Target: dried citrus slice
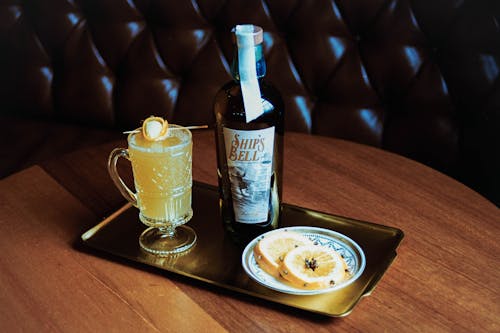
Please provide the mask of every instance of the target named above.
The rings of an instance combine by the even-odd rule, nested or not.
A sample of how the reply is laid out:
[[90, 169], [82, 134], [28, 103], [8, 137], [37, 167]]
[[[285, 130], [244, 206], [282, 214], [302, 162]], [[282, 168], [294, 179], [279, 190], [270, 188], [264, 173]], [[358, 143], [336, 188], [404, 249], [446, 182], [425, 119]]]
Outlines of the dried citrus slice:
[[290, 231], [279, 231], [266, 235], [258, 242], [254, 248], [254, 256], [259, 266], [266, 272], [276, 277], [279, 277], [278, 267], [283, 260], [286, 254], [291, 250], [297, 247], [313, 243], [308, 238], [298, 233]]
[[162, 140], [166, 138], [168, 134], [168, 124], [167, 120], [163, 119], [162, 117], [151, 116], [144, 120], [142, 127], [142, 133], [145, 139], [152, 141], [157, 141]]
[[345, 261], [338, 252], [330, 248], [317, 245], [307, 245], [295, 248], [288, 252], [279, 267], [279, 272], [282, 277], [296, 287], [306, 289], [322, 289], [331, 287], [345, 280], [348, 275], [346, 272], [347, 268]]

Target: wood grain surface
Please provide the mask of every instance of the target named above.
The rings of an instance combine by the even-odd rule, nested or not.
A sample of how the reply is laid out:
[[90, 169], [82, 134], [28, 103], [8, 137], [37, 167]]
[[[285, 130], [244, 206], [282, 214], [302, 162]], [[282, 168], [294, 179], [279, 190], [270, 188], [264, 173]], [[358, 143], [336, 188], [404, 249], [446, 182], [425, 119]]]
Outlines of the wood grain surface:
[[[330, 318], [238, 294], [181, 277], [136, 265], [83, 248], [76, 242], [82, 233], [121, 206], [125, 201], [114, 187], [106, 171], [106, 158], [112, 148], [126, 145], [124, 141], [76, 152], [19, 173], [0, 181], [0, 230], [2, 234], [0, 265], [0, 326], [2, 331], [195, 332], [354, 332], [500, 332], [499, 266], [500, 248], [498, 241], [500, 216], [498, 208], [475, 192], [447, 176], [408, 159], [374, 148], [336, 139], [287, 132], [285, 141], [284, 202], [313, 209], [400, 228], [406, 233], [396, 259], [370, 296], [363, 298], [347, 318]], [[193, 176], [196, 180], [216, 185], [215, 149], [212, 131], [194, 131]], [[120, 170], [130, 182], [130, 166], [121, 162]]]

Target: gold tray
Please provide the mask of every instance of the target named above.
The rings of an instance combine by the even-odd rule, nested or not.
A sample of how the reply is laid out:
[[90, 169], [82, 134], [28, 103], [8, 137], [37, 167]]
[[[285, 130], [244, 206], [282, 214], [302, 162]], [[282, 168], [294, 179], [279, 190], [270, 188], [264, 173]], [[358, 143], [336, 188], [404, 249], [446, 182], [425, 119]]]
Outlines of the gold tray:
[[399, 229], [327, 214], [287, 204], [282, 205], [282, 226], [313, 226], [333, 230], [346, 235], [360, 245], [366, 255], [366, 267], [359, 279], [345, 288], [321, 295], [290, 295], [271, 290], [252, 280], [245, 272], [242, 266], [241, 259], [243, 248], [235, 245], [225, 233], [220, 219], [217, 187], [195, 182], [193, 186], [193, 205], [194, 216], [188, 224], [196, 231], [198, 237], [196, 245], [186, 254], [170, 257], [156, 257], [141, 250], [138, 241], [139, 236], [146, 227], [138, 220], [138, 210], [127, 204], [82, 235], [83, 242], [93, 248], [130, 260], [155, 267], [214, 285], [274, 302], [313, 312], [336, 317], [348, 315], [361, 298], [370, 294], [396, 256], [396, 250], [404, 235]]

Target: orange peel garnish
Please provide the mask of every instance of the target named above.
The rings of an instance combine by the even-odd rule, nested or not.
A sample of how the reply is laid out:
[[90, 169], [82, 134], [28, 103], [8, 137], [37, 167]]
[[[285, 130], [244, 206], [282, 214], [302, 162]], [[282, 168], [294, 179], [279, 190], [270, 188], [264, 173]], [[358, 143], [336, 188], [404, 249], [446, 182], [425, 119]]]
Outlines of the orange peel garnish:
[[168, 135], [169, 126], [168, 125], [168, 121], [161, 117], [151, 116], [144, 120], [142, 127], [142, 133], [145, 139], [151, 141], [159, 141], [165, 139]]

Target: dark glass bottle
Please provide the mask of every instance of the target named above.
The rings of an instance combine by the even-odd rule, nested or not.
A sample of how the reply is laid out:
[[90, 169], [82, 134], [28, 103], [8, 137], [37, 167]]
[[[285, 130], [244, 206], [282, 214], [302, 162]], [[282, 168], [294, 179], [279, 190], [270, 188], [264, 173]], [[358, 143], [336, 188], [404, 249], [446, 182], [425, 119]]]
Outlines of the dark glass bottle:
[[266, 66], [263, 54], [262, 39], [262, 31], [260, 27], [253, 26], [255, 38], [254, 48], [256, 71], [262, 106], [262, 114], [255, 119], [247, 121], [245, 106], [240, 79], [240, 69], [238, 57], [238, 46], [235, 42], [235, 52], [231, 68], [234, 80], [224, 85], [216, 94], [214, 106], [219, 188], [221, 214], [225, 228], [237, 242], [243, 244], [263, 233], [278, 227], [280, 223], [282, 188], [284, 119], [284, 106], [280, 93], [270, 84], [263, 79], [266, 73]]

